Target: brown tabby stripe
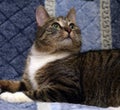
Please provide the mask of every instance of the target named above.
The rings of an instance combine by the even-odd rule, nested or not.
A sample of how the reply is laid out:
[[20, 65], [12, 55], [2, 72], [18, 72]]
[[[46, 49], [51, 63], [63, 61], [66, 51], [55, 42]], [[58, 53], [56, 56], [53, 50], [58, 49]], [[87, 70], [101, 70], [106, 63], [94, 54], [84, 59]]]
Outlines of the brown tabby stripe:
[[11, 92], [22, 91], [26, 91], [27, 90], [26, 85], [24, 82], [20, 81], [4, 80], [0, 80], [0, 87], [2, 91], [0, 92], [10, 91]]

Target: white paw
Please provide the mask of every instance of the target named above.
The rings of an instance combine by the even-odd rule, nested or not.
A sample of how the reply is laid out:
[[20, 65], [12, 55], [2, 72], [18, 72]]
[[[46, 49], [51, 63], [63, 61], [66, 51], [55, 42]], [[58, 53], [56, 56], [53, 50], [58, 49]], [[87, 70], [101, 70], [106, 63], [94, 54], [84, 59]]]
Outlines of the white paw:
[[31, 99], [22, 92], [11, 93], [9, 92], [5, 92], [0, 95], [0, 99], [2, 99], [2, 100], [14, 103], [27, 102], [32, 102], [32, 99]]

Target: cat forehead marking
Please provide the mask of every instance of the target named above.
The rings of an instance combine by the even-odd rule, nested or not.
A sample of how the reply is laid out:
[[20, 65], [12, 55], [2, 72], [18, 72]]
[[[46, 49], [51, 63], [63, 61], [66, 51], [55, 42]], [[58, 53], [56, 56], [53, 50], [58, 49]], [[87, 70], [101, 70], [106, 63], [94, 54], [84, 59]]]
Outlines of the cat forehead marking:
[[62, 27], [63, 27], [69, 24], [69, 22], [67, 18], [65, 17], [60, 16], [60, 17], [57, 18], [57, 20]]

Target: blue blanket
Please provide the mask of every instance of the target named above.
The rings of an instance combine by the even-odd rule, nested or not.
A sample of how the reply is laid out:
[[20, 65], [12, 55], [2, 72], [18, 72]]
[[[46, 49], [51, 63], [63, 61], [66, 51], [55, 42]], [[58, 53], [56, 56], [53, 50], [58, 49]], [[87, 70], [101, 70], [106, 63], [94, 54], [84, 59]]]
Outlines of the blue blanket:
[[[83, 43], [81, 51], [95, 50], [106, 49], [116, 48], [120, 48], [120, 14], [120, 1], [118, 0], [0, 0], [0, 79], [6, 79], [19, 80], [21, 77], [24, 69], [25, 61], [26, 57], [35, 37], [36, 28], [35, 15], [35, 10], [38, 5], [44, 5], [52, 17], [53, 16], [57, 16], [61, 15], [65, 16], [68, 11], [71, 7], [75, 7], [75, 8], [77, 12], [77, 21], [78, 25], [81, 29], [82, 35], [82, 41]], [[13, 104], [6, 102], [0, 100], [0, 110], [34, 110], [36, 109], [43, 110], [40, 106], [44, 108], [44, 109], [45, 110], [105, 110], [102, 108], [92, 107], [80, 105], [65, 104], [55, 103], [48, 103], [44, 104], [36, 102], [32, 103], [27, 103]], [[47, 107], [48, 104], [48, 109], [43, 107]]]

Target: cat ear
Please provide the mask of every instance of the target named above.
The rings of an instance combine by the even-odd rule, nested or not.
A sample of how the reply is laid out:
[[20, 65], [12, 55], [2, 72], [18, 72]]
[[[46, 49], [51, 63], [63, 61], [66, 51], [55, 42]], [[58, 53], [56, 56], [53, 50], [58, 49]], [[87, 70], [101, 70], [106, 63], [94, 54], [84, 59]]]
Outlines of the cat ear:
[[39, 27], [40, 25], [40, 27], [44, 25], [45, 23], [50, 17], [49, 15], [43, 6], [39, 6], [36, 10], [36, 20]]
[[76, 22], [76, 12], [74, 8], [70, 9], [70, 10], [67, 15], [67, 18], [74, 22], [75, 24]]

